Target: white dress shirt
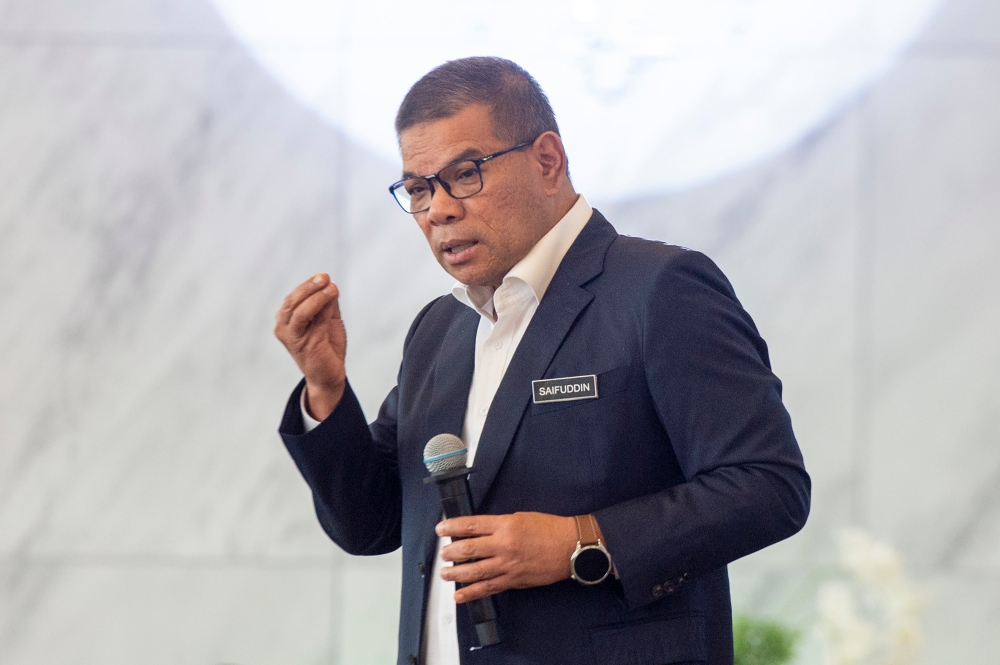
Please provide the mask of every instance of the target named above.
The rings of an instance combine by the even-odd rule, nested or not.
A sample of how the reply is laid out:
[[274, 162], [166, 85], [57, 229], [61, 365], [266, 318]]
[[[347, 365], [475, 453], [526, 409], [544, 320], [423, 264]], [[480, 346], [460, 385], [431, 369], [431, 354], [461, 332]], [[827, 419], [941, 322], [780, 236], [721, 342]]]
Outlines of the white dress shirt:
[[[562, 219], [506, 274], [500, 287], [455, 285], [452, 292], [456, 299], [478, 312], [481, 316], [476, 337], [474, 371], [463, 425], [462, 438], [468, 449], [468, 464], [472, 466], [478, 444], [492, 401], [520, 341], [563, 258], [591, 216], [592, 209], [582, 194]], [[459, 650], [455, 622], [457, 607], [454, 600], [455, 584], [441, 579], [440, 575], [443, 562], [440, 556], [441, 548], [450, 542], [450, 538], [439, 538], [431, 581], [425, 618], [422, 665], [460, 665]], [[302, 412], [306, 432], [320, 424], [307, 413], [303, 400]]]

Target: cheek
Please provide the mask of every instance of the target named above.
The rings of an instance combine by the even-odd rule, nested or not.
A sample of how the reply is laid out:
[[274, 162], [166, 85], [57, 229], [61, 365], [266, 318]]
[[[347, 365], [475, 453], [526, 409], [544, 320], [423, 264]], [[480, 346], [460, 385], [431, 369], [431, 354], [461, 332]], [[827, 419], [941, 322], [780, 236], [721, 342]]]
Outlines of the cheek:
[[431, 225], [427, 221], [425, 217], [421, 218], [421, 216], [414, 216], [413, 218], [416, 224], [417, 224], [421, 231], [428, 240], [430, 239], [430, 235]]
[[492, 264], [503, 264], [511, 249], [511, 236], [505, 220], [505, 216], [491, 214], [483, 219], [482, 239], [485, 243], [486, 254], [484, 258]]
[[432, 251], [436, 254], [432, 240], [432, 225], [425, 219], [423, 220], [415, 218], [416, 223], [427, 241]]
[[524, 207], [518, 196], [511, 191], [492, 197], [484, 207], [482, 216], [486, 225], [490, 230], [491, 236], [501, 248], [510, 248], [511, 243], [519, 238], [521, 231], [517, 220], [523, 219]]
[[534, 220], [533, 216], [536, 211], [529, 203], [520, 197], [510, 196], [503, 202], [502, 213], [494, 216], [491, 223], [497, 242], [497, 252], [505, 257], [518, 259], [529, 251], [533, 243], [534, 235], [532, 231]]

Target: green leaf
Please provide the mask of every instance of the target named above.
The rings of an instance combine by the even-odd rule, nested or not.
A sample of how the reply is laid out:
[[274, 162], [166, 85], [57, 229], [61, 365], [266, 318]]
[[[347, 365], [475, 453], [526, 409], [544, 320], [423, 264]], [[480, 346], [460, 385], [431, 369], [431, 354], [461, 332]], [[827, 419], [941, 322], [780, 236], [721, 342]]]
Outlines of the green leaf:
[[775, 621], [760, 619], [739, 614], [735, 619], [733, 628], [735, 657], [733, 665], [782, 665], [791, 659], [800, 636], [798, 631]]

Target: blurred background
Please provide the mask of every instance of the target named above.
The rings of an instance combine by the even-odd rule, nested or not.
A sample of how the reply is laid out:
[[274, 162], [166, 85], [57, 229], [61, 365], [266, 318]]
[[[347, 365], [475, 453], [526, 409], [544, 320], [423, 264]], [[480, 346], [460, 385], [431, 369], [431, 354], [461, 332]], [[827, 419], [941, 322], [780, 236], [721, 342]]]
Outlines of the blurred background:
[[[1000, 646], [1000, 24], [996, 0], [708, 0], [704, 3], [487, 0], [472, 6], [254, 0], [0, 0], [0, 664], [384, 664], [395, 659], [399, 555], [359, 559], [343, 554], [320, 532], [306, 488], [275, 432], [298, 370], [271, 334], [274, 312], [289, 289], [316, 271], [329, 271], [341, 285], [349, 334], [349, 373], [370, 418], [393, 383], [406, 328], [418, 309], [452, 283], [431, 258], [420, 232], [385, 192], [400, 170], [391, 123], [402, 94], [423, 72], [448, 59], [476, 54], [509, 56], [530, 70], [549, 93], [566, 139], [574, 183], [621, 231], [703, 250], [723, 268], [768, 343], [814, 486], [812, 516], [800, 535], [730, 566], [736, 611], [779, 621], [801, 632], [795, 663], [833, 663], [829, 623], [854, 611], [822, 602], [824, 585], [846, 575], [834, 538], [846, 526], [877, 540], [875, 578], [905, 573], [917, 621], [887, 621], [913, 632], [913, 663], [995, 663]], [[887, 663], [883, 655], [861, 652], [851, 663]], [[863, 588], [855, 618], [867, 616]]]

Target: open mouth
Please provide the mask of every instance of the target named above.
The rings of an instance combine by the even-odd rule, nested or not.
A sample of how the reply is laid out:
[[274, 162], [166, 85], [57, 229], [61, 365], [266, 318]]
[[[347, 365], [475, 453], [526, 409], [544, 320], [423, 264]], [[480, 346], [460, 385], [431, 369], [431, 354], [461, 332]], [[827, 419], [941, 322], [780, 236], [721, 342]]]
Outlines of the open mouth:
[[452, 264], [460, 263], [470, 259], [474, 249], [478, 244], [478, 241], [472, 240], [453, 240], [442, 244], [442, 250], [446, 261]]
[[458, 254], [476, 244], [476, 241], [458, 241], [451, 243], [447, 243], [444, 249], [445, 252], [451, 254]]

